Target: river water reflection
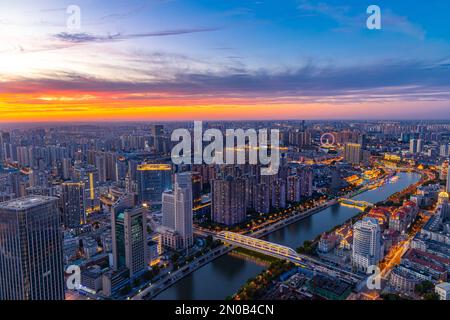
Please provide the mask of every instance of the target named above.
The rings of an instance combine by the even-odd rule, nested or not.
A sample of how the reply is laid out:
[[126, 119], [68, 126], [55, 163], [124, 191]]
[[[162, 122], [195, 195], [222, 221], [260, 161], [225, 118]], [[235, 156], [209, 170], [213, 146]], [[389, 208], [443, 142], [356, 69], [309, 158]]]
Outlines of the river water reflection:
[[[177, 300], [181, 299], [194, 300], [198, 299], [213, 300], [222, 300], [232, 295], [250, 278], [262, 271], [265, 267], [243, 258], [232, 256], [228, 254], [221, 257], [197, 270], [157, 296], [154, 300]], [[340, 225], [350, 218], [361, 212], [357, 209], [336, 204], [312, 216], [288, 226], [269, 235], [265, 239], [272, 242], [295, 248], [299, 246], [306, 240], [312, 240], [322, 233]], [[356, 200], [362, 200], [374, 203], [384, 200], [394, 193], [402, 190], [420, 180], [420, 175], [413, 173], [398, 173], [399, 179], [376, 189], [365, 192], [355, 197]]]

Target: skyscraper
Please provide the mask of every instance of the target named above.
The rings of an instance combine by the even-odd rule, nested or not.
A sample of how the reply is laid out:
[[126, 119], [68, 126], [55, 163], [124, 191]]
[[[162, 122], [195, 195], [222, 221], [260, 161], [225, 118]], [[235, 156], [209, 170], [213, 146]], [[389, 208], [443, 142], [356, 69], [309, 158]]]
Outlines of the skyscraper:
[[377, 219], [366, 217], [354, 224], [353, 231], [353, 241], [352, 264], [358, 270], [366, 272], [370, 266], [375, 265], [375, 267], [382, 258], [381, 241], [381, 231]]
[[410, 150], [409, 150], [411, 154], [422, 153], [423, 151], [423, 140], [421, 139], [411, 139], [410, 142]]
[[352, 143], [346, 143], [344, 147], [344, 159], [345, 161], [355, 165], [359, 164], [361, 161], [361, 146], [360, 144]]
[[274, 208], [285, 208], [286, 206], [286, 183], [284, 179], [276, 179], [271, 186], [271, 203]]
[[256, 212], [265, 213], [269, 213], [270, 211], [270, 188], [267, 184], [261, 183], [255, 183], [253, 186], [253, 207]]
[[102, 153], [100, 153], [95, 156], [95, 165], [97, 169], [98, 173], [98, 180], [101, 184], [102, 183], [106, 182], [107, 178], [107, 173], [106, 158], [104, 154]]
[[162, 194], [162, 224], [163, 226], [174, 230], [175, 228], [175, 196], [173, 191], [167, 191]]
[[114, 269], [117, 270], [123, 267], [127, 267], [130, 272], [130, 277], [137, 275], [146, 270], [147, 265], [149, 261], [149, 253], [147, 245], [147, 234], [146, 211], [144, 207], [139, 207], [134, 209], [124, 208], [120, 204], [113, 207], [112, 220], [112, 233], [113, 261]]
[[422, 153], [423, 151], [423, 141], [422, 139], [418, 139], [417, 142], [417, 153]]
[[64, 300], [64, 285], [63, 241], [59, 215], [57, 208], [57, 198], [40, 196], [31, 196], [0, 203], [0, 300]]
[[171, 176], [171, 172], [172, 168], [169, 164], [143, 164], [137, 166], [137, 185], [138, 199], [140, 203], [155, 204], [161, 204], [163, 192], [172, 188]]
[[297, 173], [300, 177], [300, 188], [301, 196], [311, 197], [313, 192], [313, 178], [314, 176], [312, 168], [309, 166], [305, 166], [297, 169]]
[[80, 182], [66, 182], [62, 184], [62, 200], [63, 220], [65, 228], [76, 228], [86, 223], [85, 198], [84, 183]]
[[442, 144], [440, 147], [440, 156], [443, 157], [448, 157], [450, 153], [449, 154], [449, 149], [450, 145], [448, 144]]
[[192, 187], [192, 176], [190, 172], [185, 172], [183, 173], [179, 173], [175, 175], [175, 185], [174, 189], [175, 201], [175, 231], [178, 232], [181, 238], [183, 248], [187, 248], [193, 245], [193, 210]]
[[215, 222], [227, 225], [233, 225], [244, 221], [246, 216], [245, 199], [245, 181], [241, 179], [236, 179], [230, 176], [226, 177], [228, 178], [217, 180], [212, 180], [212, 220]]
[[418, 153], [417, 152], [417, 140], [415, 139], [411, 139], [410, 142], [409, 152], [412, 154]]
[[287, 178], [287, 200], [291, 202], [298, 202], [301, 200], [300, 177], [297, 175], [292, 175], [288, 177]]

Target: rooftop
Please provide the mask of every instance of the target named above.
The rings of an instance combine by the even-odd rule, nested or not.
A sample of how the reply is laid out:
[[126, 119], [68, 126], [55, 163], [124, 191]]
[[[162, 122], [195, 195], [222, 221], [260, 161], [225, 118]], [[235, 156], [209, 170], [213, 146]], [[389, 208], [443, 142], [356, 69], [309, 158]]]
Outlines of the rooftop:
[[171, 165], [169, 164], [142, 164], [137, 166], [137, 170], [140, 171], [167, 171], [172, 170]]
[[44, 204], [48, 203], [52, 201], [57, 200], [57, 198], [53, 197], [44, 196], [36, 195], [32, 195], [30, 196], [24, 197], [7, 201], [5, 202], [0, 203], [0, 209], [15, 210], [23, 210], [27, 209]]
[[446, 291], [450, 291], [450, 283], [446, 282], [438, 284], [437, 283], [436, 287], [443, 289]]

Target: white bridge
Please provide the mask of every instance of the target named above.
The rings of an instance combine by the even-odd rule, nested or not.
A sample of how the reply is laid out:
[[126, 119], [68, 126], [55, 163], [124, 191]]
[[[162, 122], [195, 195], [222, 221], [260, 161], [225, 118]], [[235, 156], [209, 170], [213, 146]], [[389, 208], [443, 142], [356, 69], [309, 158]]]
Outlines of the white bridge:
[[299, 255], [291, 248], [259, 239], [247, 236], [232, 232], [227, 231], [223, 231], [216, 235], [216, 237], [224, 241], [234, 245], [250, 249], [264, 254], [268, 254], [280, 258], [284, 259], [289, 258], [300, 259]]
[[281, 259], [287, 260], [302, 268], [315, 272], [320, 272], [347, 280], [351, 283], [359, 283], [362, 279], [362, 277], [353, 273], [335, 266], [327, 264], [311, 257], [299, 254], [291, 248], [256, 238], [243, 235], [227, 231], [223, 231], [215, 234], [214, 237], [232, 245], [245, 248], [254, 251]]

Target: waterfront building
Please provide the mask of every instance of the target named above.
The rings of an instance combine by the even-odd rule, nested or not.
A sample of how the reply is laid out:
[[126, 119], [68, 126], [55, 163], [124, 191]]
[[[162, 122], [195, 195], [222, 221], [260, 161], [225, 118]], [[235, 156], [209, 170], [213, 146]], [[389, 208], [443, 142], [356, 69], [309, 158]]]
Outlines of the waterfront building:
[[253, 185], [253, 207], [256, 212], [263, 213], [269, 213], [270, 211], [270, 189], [268, 185], [263, 183], [258, 183]]
[[353, 240], [352, 263], [355, 268], [360, 271], [366, 272], [370, 266], [376, 266], [382, 257], [381, 232], [379, 224], [376, 219], [366, 217], [354, 224], [353, 231]]
[[228, 176], [227, 178], [218, 180], [212, 180], [212, 220], [215, 222], [226, 225], [234, 225], [244, 221], [246, 217], [245, 198], [245, 181], [242, 179], [235, 179], [234, 177]]
[[193, 245], [193, 215], [192, 178], [192, 174], [189, 172], [175, 174], [174, 198], [175, 204], [175, 230], [180, 235], [183, 248], [187, 248]]
[[287, 201], [292, 202], [300, 202], [301, 199], [300, 178], [298, 175], [292, 175], [287, 177]]
[[286, 207], [286, 184], [285, 180], [281, 179], [278, 179], [274, 181], [274, 182], [271, 186], [271, 203], [272, 207], [281, 209]]

